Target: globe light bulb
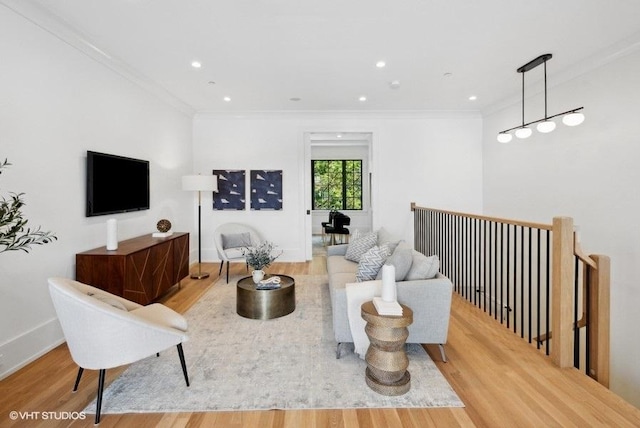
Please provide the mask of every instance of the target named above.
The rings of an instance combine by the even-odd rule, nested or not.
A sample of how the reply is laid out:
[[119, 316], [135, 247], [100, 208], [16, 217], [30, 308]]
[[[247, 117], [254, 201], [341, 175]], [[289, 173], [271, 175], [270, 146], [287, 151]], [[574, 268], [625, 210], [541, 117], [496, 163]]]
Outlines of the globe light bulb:
[[546, 120], [546, 121], [538, 123], [536, 129], [541, 133], [548, 133], [553, 131], [556, 127], [556, 123], [550, 120]]
[[508, 133], [499, 133], [497, 137], [497, 141], [504, 144], [505, 143], [509, 143], [512, 139], [512, 135]]
[[516, 130], [515, 133], [516, 137], [520, 139], [525, 139], [531, 136], [532, 132], [532, 130], [531, 129], [527, 127], [523, 127]]
[[564, 116], [562, 120], [565, 125], [570, 126], [576, 126], [581, 124], [585, 119], [585, 115], [579, 112], [575, 112]]

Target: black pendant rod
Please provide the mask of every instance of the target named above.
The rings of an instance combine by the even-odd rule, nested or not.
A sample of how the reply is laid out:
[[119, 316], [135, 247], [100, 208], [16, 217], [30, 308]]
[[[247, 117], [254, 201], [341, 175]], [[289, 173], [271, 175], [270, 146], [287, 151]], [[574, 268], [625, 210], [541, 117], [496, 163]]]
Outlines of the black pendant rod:
[[525, 87], [525, 74], [523, 71], [522, 76], [522, 128], [526, 127], [525, 126], [524, 119], [524, 107]]
[[544, 95], [545, 115], [545, 120], [547, 117], [547, 76], [546, 59], [544, 62]]

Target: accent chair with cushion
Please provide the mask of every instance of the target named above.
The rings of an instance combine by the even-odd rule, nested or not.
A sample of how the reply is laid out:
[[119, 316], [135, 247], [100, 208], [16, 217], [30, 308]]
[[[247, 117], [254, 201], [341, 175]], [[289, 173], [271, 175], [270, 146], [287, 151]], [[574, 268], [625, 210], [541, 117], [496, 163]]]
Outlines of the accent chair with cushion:
[[237, 223], [227, 223], [219, 226], [214, 233], [214, 239], [219, 258], [221, 261], [219, 272], [219, 276], [226, 261], [227, 266], [226, 271], [226, 281], [229, 282], [229, 263], [233, 261], [243, 261], [246, 265], [246, 259], [243, 253], [245, 248], [258, 246], [262, 241], [261, 235], [254, 229], [248, 225]]
[[187, 388], [189, 383], [182, 343], [188, 340], [187, 331], [187, 322], [184, 317], [166, 306], [156, 303], [145, 306], [140, 305], [86, 284], [64, 278], [50, 278], [48, 281], [50, 294], [72, 358], [79, 368], [73, 391], [77, 391], [84, 369], [99, 370], [95, 425], [100, 422], [102, 399], [106, 369], [112, 368], [132, 363], [176, 346]]

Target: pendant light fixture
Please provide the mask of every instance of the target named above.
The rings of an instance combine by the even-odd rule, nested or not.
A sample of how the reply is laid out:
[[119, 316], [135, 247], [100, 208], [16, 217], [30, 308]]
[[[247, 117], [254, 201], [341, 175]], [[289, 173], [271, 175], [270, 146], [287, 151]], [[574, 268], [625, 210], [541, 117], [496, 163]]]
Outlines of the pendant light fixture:
[[[545, 54], [538, 57], [517, 69], [517, 73], [522, 73], [522, 124], [517, 126], [500, 132], [497, 137], [498, 142], [503, 143], [509, 143], [512, 139], [511, 131], [515, 131], [514, 133], [517, 138], [524, 139], [532, 135], [532, 130], [529, 126], [536, 124], [537, 131], [541, 133], [547, 133], [551, 132], [556, 128], [556, 124], [552, 119], [562, 116], [563, 123], [568, 126], [576, 126], [582, 123], [585, 118], [582, 112], [584, 106], [551, 116], [548, 116], [547, 109], [547, 79], [546, 62], [552, 58], [552, 54]], [[524, 118], [525, 77], [525, 73], [541, 64], [544, 64], [544, 118], [525, 123]]]

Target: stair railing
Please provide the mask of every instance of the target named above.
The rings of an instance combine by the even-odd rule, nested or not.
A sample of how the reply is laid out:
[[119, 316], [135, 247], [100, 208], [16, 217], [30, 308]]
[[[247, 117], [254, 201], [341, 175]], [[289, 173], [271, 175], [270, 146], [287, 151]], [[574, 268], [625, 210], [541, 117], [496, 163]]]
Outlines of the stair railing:
[[414, 213], [414, 248], [427, 255], [436, 254], [440, 257], [441, 272], [452, 280], [455, 292], [540, 349], [559, 367], [584, 367], [585, 373], [605, 386], [609, 385], [609, 313], [610, 259], [602, 255], [586, 255], [579, 244], [572, 219], [567, 217], [555, 217], [550, 225], [419, 207], [412, 203], [411, 208]]

